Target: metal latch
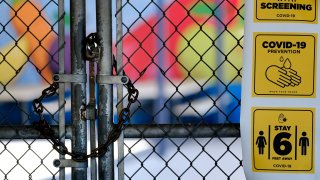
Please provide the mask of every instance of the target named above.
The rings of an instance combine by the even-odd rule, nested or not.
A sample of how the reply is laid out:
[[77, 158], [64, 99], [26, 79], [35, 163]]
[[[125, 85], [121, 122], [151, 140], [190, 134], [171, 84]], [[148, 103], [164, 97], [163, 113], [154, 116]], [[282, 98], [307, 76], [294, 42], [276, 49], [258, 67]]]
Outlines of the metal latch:
[[54, 82], [71, 83], [85, 83], [87, 82], [87, 78], [86, 74], [54, 74], [53, 78]]
[[101, 84], [127, 84], [129, 82], [129, 78], [126, 76], [119, 76], [103, 75], [97, 75], [97, 82]]
[[78, 162], [71, 159], [56, 159], [53, 161], [53, 165], [58, 168], [63, 167], [67, 167], [82, 168], [87, 168], [88, 166], [88, 162], [86, 161], [82, 162]]
[[97, 110], [95, 104], [91, 103], [88, 103], [88, 105], [82, 104], [79, 111], [80, 115], [80, 119], [83, 120], [92, 120], [92, 121], [96, 120], [97, 116]]

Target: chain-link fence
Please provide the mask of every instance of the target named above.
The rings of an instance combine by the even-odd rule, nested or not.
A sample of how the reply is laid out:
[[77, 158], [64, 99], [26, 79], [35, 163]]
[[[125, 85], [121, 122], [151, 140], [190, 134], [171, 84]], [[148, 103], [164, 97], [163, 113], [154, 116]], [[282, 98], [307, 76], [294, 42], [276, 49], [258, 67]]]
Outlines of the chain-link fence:
[[118, 49], [123, 46], [122, 56], [124, 70], [130, 73], [130, 78], [139, 90], [139, 104], [134, 109], [130, 124], [126, 127], [124, 145], [119, 142], [119, 152], [125, 151], [119, 156], [120, 160], [118, 164], [120, 179], [232, 179], [236, 180], [244, 178], [242, 166], [239, 134], [240, 84], [241, 77], [243, 37], [244, 5], [242, 0], [143, 0], [123, 1], [122, 7], [118, 7], [118, 17], [122, 12], [122, 30], [118, 28], [118, 34], [123, 34], [118, 40]]
[[[0, 21], [0, 86], [0, 121], [1, 129], [0, 152], [0, 179], [57, 179], [59, 170], [53, 166], [52, 161], [58, 157], [58, 154], [52, 149], [52, 145], [46, 140], [40, 139], [40, 134], [29, 125], [40, 118], [33, 113], [32, 100], [41, 95], [42, 90], [52, 82], [52, 74], [58, 72], [58, 55], [59, 51], [58, 40], [58, 23], [63, 17], [58, 15], [58, 0], [46, 0], [42, 1], [36, 0], [4, 0], [0, 2], [0, 10], [2, 14]], [[49, 120], [52, 125], [57, 125], [59, 108], [57, 103], [58, 95], [45, 100], [46, 108], [44, 111], [44, 117]]]
[[[140, 92], [138, 102], [131, 107], [131, 119], [118, 143], [118, 149], [115, 166], [118, 179], [244, 179], [239, 135], [240, 87], [242, 65], [243, 27], [243, 0], [124, 0], [122, 1], [113, 1], [115, 10], [113, 18], [114, 23], [113, 30], [114, 52], [123, 69]], [[64, 73], [58, 62], [63, 60], [65, 51], [66, 59], [64, 64], [66, 74], [71, 72], [69, 40], [71, 35], [61, 33], [60, 27], [68, 26], [70, 15], [60, 10], [65, 7], [61, 0], [29, 0], [2, 0], [0, 4], [0, 11], [7, 16], [0, 17], [0, 122], [1, 126], [0, 155], [0, 164], [0, 179], [59, 179], [59, 170], [51, 163], [60, 156], [52, 149], [52, 145], [29, 125], [40, 118], [33, 112], [32, 103], [52, 81], [52, 75], [56, 73]], [[67, 85], [64, 101], [59, 104], [57, 95], [44, 100], [44, 117], [56, 131], [61, 117], [65, 118], [67, 124], [71, 122], [70, 102], [71, 90]], [[118, 99], [122, 99], [122, 93], [118, 93]], [[66, 134], [66, 138], [71, 138], [71, 134]], [[71, 132], [69, 125], [66, 132]], [[122, 105], [118, 103], [119, 111]]]

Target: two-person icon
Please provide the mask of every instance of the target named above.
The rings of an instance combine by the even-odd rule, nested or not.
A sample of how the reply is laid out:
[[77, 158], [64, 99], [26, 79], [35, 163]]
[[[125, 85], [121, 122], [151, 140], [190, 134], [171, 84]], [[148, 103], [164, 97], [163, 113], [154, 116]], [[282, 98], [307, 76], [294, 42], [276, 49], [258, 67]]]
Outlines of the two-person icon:
[[[304, 130], [304, 132], [302, 132], [302, 137], [300, 137], [299, 142], [299, 146], [301, 146], [301, 155], [305, 156], [306, 154], [307, 156], [307, 148], [309, 145], [309, 140], [307, 136], [306, 138], [307, 134]], [[256, 144], [259, 150], [259, 154], [263, 155], [264, 153], [265, 144], [266, 146], [267, 144], [265, 136], [264, 138], [264, 133], [263, 131], [259, 131], [259, 135], [256, 141]]]

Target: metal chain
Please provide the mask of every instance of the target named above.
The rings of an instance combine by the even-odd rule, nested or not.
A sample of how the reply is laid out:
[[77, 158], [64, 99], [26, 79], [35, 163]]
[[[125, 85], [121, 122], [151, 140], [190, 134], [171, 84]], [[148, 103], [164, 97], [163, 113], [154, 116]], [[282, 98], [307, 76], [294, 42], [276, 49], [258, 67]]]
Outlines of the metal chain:
[[[129, 122], [131, 113], [130, 109], [132, 104], [136, 102], [139, 96], [139, 92], [134, 86], [131, 80], [129, 79], [128, 83], [124, 85], [128, 91], [128, 103], [126, 107], [122, 109], [118, 116], [118, 123], [113, 125], [111, 131], [109, 131], [107, 137], [107, 141], [103, 144], [92, 150], [90, 154], [79, 154], [70, 152], [67, 147], [54, 136], [54, 131], [45, 119], [44, 120], [43, 111], [45, 108], [42, 103], [43, 100], [54, 95], [59, 87], [58, 83], [55, 82], [49, 87], [42, 91], [42, 95], [38, 98], [33, 101], [33, 106], [35, 113], [37, 113], [40, 118], [40, 120], [33, 123], [33, 127], [37, 130], [47, 139], [51, 142], [53, 147], [59, 154], [71, 156], [73, 160], [81, 162], [81, 161], [85, 161], [89, 158], [102, 156], [108, 151], [108, 147], [119, 138], [120, 135], [126, 124]], [[86, 52], [87, 56], [91, 61], [97, 57], [98, 53], [100, 54], [98, 39], [96, 33], [92, 33], [87, 37], [86, 42]], [[117, 73], [116, 61], [113, 55], [113, 67]], [[126, 75], [125, 72], [122, 74]]]
[[[103, 144], [96, 148], [92, 150], [90, 155], [87, 156], [91, 157], [98, 157], [106, 153], [108, 149], [109, 145], [116, 141], [119, 137], [126, 124], [128, 123], [130, 119], [131, 113], [130, 109], [132, 104], [134, 104], [137, 100], [139, 95], [139, 91], [135, 88], [131, 80], [129, 79], [128, 83], [124, 85], [127, 88], [128, 92], [128, 103], [126, 107], [122, 109], [118, 116], [118, 122], [117, 124], [113, 124], [111, 131], [108, 132], [107, 141]], [[117, 74], [117, 62], [114, 56], [113, 57], [113, 67]], [[124, 71], [123, 73], [125, 75], [126, 75]]]

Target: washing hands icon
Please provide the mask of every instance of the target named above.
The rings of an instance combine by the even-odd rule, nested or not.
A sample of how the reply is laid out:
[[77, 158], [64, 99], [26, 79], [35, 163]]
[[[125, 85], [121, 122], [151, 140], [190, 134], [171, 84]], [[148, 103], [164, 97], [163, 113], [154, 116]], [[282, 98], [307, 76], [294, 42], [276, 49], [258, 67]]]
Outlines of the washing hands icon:
[[280, 60], [282, 62], [284, 61], [283, 67], [279, 67], [275, 65], [273, 65], [269, 66], [266, 70], [266, 76], [268, 80], [279, 86], [283, 88], [287, 87], [292, 86], [292, 87], [297, 86], [301, 83], [301, 78], [296, 71], [291, 68], [293, 66], [288, 58], [285, 60], [285, 62], [283, 57], [281, 57]]

